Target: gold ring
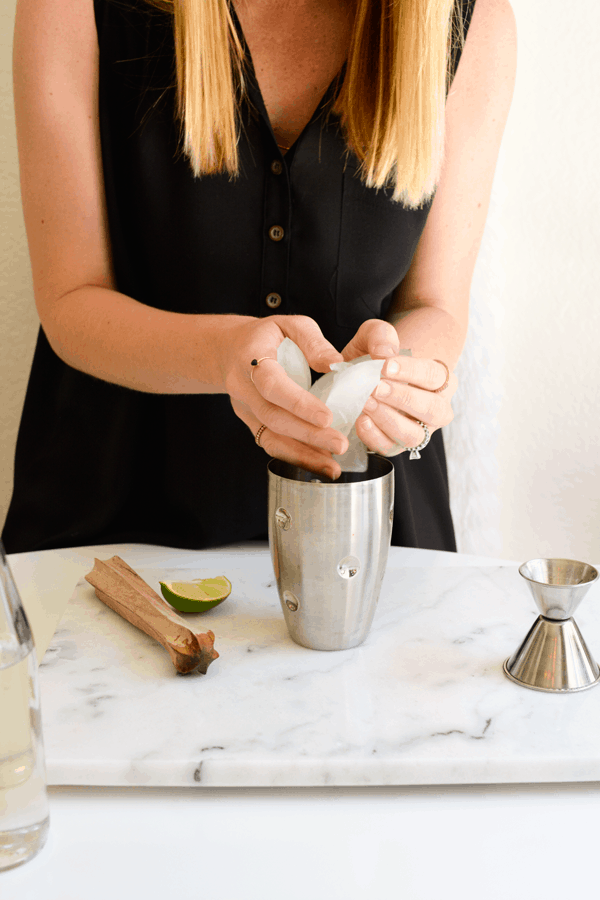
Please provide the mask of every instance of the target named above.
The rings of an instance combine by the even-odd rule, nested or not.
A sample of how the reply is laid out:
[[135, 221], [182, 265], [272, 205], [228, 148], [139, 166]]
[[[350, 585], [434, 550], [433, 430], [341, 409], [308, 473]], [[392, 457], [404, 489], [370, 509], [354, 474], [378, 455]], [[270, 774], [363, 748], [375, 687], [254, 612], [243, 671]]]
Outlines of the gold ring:
[[253, 359], [250, 364], [252, 368], [251, 367], [250, 377], [253, 384], [254, 384], [253, 378], [253, 374], [254, 370], [263, 360], [268, 359], [273, 359], [277, 362], [277, 359], [272, 357], [263, 357], [258, 359]]
[[449, 383], [450, 377], [450, 372], [447, 365], [442, 361], [437, 359], [433, 361], [440, 363], [446, 370], [446, 379], [443, 385], [439, 388], [431, 392], [439, 393], [446, 389]]
[[261, 436], [267, 426], [263, 423], [257, 431], [255, 437], [255, 441], [258, 446], [261, 446], [260, 441]]

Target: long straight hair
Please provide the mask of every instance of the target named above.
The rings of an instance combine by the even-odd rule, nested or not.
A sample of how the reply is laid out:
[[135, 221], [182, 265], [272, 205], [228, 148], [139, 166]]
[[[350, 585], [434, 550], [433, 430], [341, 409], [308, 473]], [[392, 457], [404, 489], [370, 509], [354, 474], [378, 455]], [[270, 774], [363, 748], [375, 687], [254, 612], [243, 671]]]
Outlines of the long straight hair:
[[[367, 187], [393, 189], [392, 199], [410, 208], [419, 208], [432, 196], [439, 179], [444, 153], [444, 112], [453, 48], [463, 46], [463, 32], [460, 0], [355, 0], [354, 20], [345, 76], [332, 110], [338, 116], [346, 144], [360, 161], [359, 173]], [[177, 88], [177, 115], [181, 126], [182, 152], [188, 157], [195, 176], [217, 173], [238, 174], [238, 145], [241, 123], [241, 104], [246, 91], [244, 51], [230, 13], [228, 0], [145, 0], [173, 16]]]

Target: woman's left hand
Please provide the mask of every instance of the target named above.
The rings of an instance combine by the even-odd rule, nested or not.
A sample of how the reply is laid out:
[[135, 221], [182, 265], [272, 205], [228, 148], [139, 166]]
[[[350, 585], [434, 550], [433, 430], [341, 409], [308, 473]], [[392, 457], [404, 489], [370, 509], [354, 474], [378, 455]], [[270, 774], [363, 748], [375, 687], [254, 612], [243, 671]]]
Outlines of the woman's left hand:
[[452, 421], [453, 413], [450, 402], [458, 384], [456, 376], [451, 373], [448, 385], [440, 394], [436, 392], [446, 381], [446, 370], [438, 361], [428, 358], [418, 358], [401, 353], [397, 331], [390, 323], [373, 318], [362, 324], [356, 335], [342, 352], [346, 362], [368, 353], [374, 358], [386, 358], [380, 381], [356, 422], [356, 433], [368, 448], [388, 458], [419, 445], [424, 439], [424, 431], [419, 421], [424, 422], [431, 433]]

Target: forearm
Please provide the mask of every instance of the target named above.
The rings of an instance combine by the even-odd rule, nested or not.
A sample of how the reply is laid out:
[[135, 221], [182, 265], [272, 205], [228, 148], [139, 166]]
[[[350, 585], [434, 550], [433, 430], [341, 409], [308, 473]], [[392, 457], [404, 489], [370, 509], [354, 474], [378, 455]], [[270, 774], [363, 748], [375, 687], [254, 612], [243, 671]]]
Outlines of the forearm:
[[187, 315], [152, 308], [116, 291], [96, 286], [85, 286], [66, 295], [53, 305], [52, 315], [46, 317], [42, 324], [51, 346], [60, 358], [74, 368], [106, 381], [144, 392], [169, 394], [190, 393], [225, 393], [222, 370], [219, 364], [221, 347], [233, 325], [248, 317], [219, 315]]
[[387, 318], [394, 326], [398, 335], [401, 350], [410, 350], [412, 356], [416, 357], [442, 360], [452, 372], [455, 367], [464, 347], [468, 323], [459, 321], [449, 313], [436, 307], [424, 306], [389, 314]]

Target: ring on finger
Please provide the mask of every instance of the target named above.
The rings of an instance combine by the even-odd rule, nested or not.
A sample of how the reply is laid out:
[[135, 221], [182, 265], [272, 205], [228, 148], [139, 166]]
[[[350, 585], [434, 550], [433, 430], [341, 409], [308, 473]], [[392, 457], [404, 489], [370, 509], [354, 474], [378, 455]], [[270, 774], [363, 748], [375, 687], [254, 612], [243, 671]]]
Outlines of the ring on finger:
[[439, 388], [432, 391], [436, 393], [440, 393], [447, 388], [450, 378], [450, 372], [448, 366], [442, 361], [437, 359], [433, 361], [441, 364], [444, 368], [446, 372], [446, 379], [443, 385]]
[[258, 446], [261, 446], [260, 441], [260, 439], [263, 433], [267, 427], [265, 424], [262, 424], [257, 431], [255, 435], [255, 441]]
[[423, 441], [414, 447], [409, 447], [400, 441], [395, 441], [395, 448], [387, 451], [382, 450], [378, 451], [367, 450], [367, 453], [379, 453], [387, 458], [393, 458], [406, 450], [410, 451], [409, 459], [421, 459], [419, 451], [425, 448], [431, 439], [430, 431], [425, 423], [419, 420], [414, 420], [416, 424], [420, 425], [424, 430], [425, 435]]
[[421, 458], [419, 451], [425, 448], [431, 439], [431, 435], [429, 430], [427, 426], [423, 421], [416, 422], [423, 427], [425, 434], [424, 440], [418, 445], [412, 448], [405, 448], [411, 451], [409, 458], [410, 460], [417, 459]]
[[254, 370], [258, 367], [261, 362], [266, 359], [273, 359], [277, 362], [276, 358], [270, 357], [264, 357], [256, 359], [252, 359], [250, 365], [251, 365], [250, 376], [252, 382], [254, 385], [253, 376]]

